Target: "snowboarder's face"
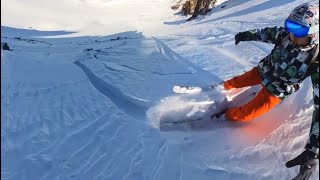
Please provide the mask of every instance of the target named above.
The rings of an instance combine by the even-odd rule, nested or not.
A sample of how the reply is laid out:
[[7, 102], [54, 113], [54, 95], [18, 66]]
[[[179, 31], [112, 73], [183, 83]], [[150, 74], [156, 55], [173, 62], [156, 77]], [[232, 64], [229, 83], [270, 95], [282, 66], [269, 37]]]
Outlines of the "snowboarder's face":
[[290, 38], [291, 42], [295, 44], [295, 45], [302, 46], [306, 46], [310, 44], [310, 38], [307, 36], [299, 38], [295, 37], [291, 32], [290, 34]]

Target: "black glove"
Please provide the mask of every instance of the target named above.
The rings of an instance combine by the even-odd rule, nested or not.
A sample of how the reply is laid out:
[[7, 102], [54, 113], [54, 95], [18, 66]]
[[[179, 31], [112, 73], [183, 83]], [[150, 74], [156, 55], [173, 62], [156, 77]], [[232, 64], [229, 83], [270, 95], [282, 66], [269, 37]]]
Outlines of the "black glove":
[[293, 85], [294, 91], [298, 91], [300, 87], [300, 85], [299, 84], [295, 84]]
[[309, 180], [313, 172], [316, 167], [317, 161], [316, 159], [318, 158], [315, 154], [309, 150], [305, 150], [305, 151], [295, 158], [289, 161], [285, 164], [287, 168], [290, 168], [297, 165], [300, 165], [300, 169], [299, 174], [292, 180]]
[[235, 35], [235, 44], [236, 46], [239, 42], [244, 40], [245, 38], [246, 37], [244, 32], [241, 32]]

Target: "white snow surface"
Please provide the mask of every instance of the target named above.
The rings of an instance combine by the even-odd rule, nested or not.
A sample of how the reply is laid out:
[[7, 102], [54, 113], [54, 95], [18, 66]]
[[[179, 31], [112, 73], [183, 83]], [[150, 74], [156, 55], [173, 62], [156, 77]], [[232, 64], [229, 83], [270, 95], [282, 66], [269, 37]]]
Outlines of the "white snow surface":
[[[245, 103], [252, 98], [252, 92], [256, 92], [262, 87], [258, 86], [225, 92], [220, 86], [214, 91], [189, 94], [173, 94], [172, 89], [173, 85], [188, 85], [201, 86], [217, 83], [249, 70], [271, 51], [273, 45], [256, 42], [241, 42], [238, 46], [234, 46], [234, 35], [240, 31], [271, 26], [280, 26], [293, 8], [304, 2], [317, 2], [313, 0], [244, 0], [220, 1], [210, 14], [191, 22], [184, 22], [187, 18], [169, 8], [178, 1], [172, 0], [72, 0], [68, 1], [20, 0], [3, 0], [1, 4], [1, 42], [7, 42], [12, 51], [1, 51], [1, 180], [63, 180], [67, 179], [94, 180], [213, 180], [268, 180], [290, 179], [297, 175], [299, 167], [287, 169], [284, 164], [302, 152], [308, 138], [313, 108], [312, 90], [310, 79], [306, 79], [301, 88], [268, 113], [247, 123], [226, 122], [223, 118], [183, 124], [171, 124], [161, 127], [160, 122], [177, 121], [192, 118], [205, 117], [225, 106], [233, 106]], [[222, 105], [223, 97], [228, 97], [230, 103]], [[319, 179], [318, 168], [311, 179]]]

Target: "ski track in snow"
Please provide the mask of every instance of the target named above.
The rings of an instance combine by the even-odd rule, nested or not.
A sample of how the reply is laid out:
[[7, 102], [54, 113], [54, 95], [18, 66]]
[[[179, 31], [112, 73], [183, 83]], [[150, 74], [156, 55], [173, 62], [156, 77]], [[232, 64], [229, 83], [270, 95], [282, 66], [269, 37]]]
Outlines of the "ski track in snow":
[[[59, 28], [69, 24], [68, 31], [38, 31], [34, 29], [16, 29], [1, 26], [1, 41], [8, 42], [13, 51], [1, 51], [1, 165], [1, 179], [6, 180], [26, 179], [57, 180], [61, 179], [126, 180], [190, 180], [235, 179], [240, 180], [291, 179], [298, 173], [298, 167], [287, 169], [284, 165], [286, 161], [301, 153], [308, 137], [312, 111], [312, 91], [310, 79], [306, 80], [298, 92], [294, 94], [268, 113], [249, 123], [237, 124], [224, 121], [211, 120], [161, 127], [159, 123], [165, 120], [184, 119], [188, 114], [193, 117], [206, 116], [218, 110], [215, 104], [225, 96], [227, 92], [215, 91], [184, 95], [173, 94], [171, 90], [173, 85], [188, 85], [199, 86], [213, 84], [232, 77], [252, 68], [271, 51], [272, 45], [258, 42], [241, 42], [238, 46], [234, 46], [234, 36], [237, 32], [262, 27], [281, 25], [291, 9], [302, 2], [316, 2], [312, 0], [283, 1], [273, 0], [253, 0], [219, 1], [219, 5], [208, 15], [191, 22], [185, 22], [186, 17], [176, 16], [169, 6], [176, 4], [174, 0], [124, 1], [96, 1], [75, 1], [66, 3], [64, 8], [77, 7], [71, 14], [80, 13], [79, 17], [83, 22], [69, 20], [65, 17], [59, 24], [56, 18], [51, 24], [41, 24], [35, 20], [33, 24], [20, 24], [16, 27], [38, 26], [44, 28]], [[241, 92], [229, 106], [243, 104], [259, 90], [260, 86], [228, 92], [229, 94]], [[10, 2], [16, 7], [22, 7], [27, 12], [34, 8], [21, 2]], [[107, 20], [99, 13], [113, 13], [120, 21]], [[128, 11], [129, 8], [136, 16], [116, 13]], [[104, 12], [101, 8], [110, 8], [112, 6], [114, 11]], [[312, 180], [320, 178], [318, 168]], [[87, 12], [90, 20], [83, 16], [83, 12]], [[104, 36], [85, 36], [91, 33]], [[43, 13], [45, 18], [53, 10], [48, 10], [48, 14]], [[136, 7], [141, 7], [136, 14]], [[32, 23], [28, 20], [24, 23]]]

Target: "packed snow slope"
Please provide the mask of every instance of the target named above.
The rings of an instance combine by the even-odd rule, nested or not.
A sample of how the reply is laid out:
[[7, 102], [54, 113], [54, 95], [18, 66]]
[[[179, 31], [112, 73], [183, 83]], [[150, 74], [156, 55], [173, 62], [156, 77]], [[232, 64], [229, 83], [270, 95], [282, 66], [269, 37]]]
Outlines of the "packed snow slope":
[[[6, 180], [61, 180], [69, 179], [122, 180], [221, 180], [267, 180], [292, 179], [298, 172], [299, 167], [288, 169], [284, 166], [285, 162], [301, 153], [308, 138], [313, 105], [310, 79], [306, 79], [299, 90], [268, 113], [247, 123], [234, 123], [221, 120], [162, 127], [158, 123], [188, 116], [200, 116], [214, 111], [226, 95], [236, 103], [246, 103], [248, 95], [259, 90], [259, 86], [238, 91], [226, 92], [219, 88], [215, 91], [184, 95], [177, 95], [172, 92], [172, 86], [176, 84], [189, 85], [206, 85], [220, 82], [252, 68], [272, 50], [272, 45], [255, 42], [241, 42], [238, 46], [234, 46], [234, 36], [237, 32], [270, 26], [280, 26], [293, 8], [304, 2], [317, 2], [313, 0], [244, 0], [220, 1], [210, 14], [191, 22], [185, 22], [186, 18], [169, 8], [177, 2], [173, 0], [139, 0], [127, 1], [123, 0], [67, 1], [33, 1], [6, 0], [2, 2], [1, 42], [7, 42], [12, 51], [1, 51], [1, 179]], [[319, 179], [318, 170], [311, 179]], [[241, 91], [239, 96], [231, 97]]]

